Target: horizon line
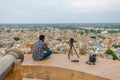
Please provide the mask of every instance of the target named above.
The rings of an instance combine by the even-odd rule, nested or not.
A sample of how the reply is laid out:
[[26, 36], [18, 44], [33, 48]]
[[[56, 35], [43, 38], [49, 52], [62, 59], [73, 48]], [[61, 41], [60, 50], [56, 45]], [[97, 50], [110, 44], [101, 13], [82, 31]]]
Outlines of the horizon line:
[[0, 23], [1, 24], [120, 24], [120, 22], [87, 22], [83, 23], [85, 22], [81, 23], [71, 23], [67, 22], [69, 23]]

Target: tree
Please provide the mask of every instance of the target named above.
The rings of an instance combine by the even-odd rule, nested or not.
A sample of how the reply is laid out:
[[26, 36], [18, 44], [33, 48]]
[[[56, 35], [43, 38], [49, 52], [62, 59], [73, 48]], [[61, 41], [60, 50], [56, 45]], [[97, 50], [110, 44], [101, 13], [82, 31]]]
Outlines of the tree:
[[16, 36], [17, 37], [14, 37], [15, 42], [16, 41], [19, 41], [20, 39], [20, 38]]
[[92, 36], [89, 38], [96, 39], [96, 36]]
[[120, 45], [114, 44], [111, 46], [115, 48], [120, 48]]
[[82, 35], [85, 33], [83, 32], [78, 33], [81, 35]]
[[111, 55], [113, 57], [113, 61], [114, 60], [118, 59], [117, 55], [110, 49], [107, 49], [105, 52], [105, 54]]
[[59, 38], [55, 39], [58, 41], [62, 41], [63, 40]]
[[102, 39], [106, 39], [106, 37], [99, 35], [97, 36]]

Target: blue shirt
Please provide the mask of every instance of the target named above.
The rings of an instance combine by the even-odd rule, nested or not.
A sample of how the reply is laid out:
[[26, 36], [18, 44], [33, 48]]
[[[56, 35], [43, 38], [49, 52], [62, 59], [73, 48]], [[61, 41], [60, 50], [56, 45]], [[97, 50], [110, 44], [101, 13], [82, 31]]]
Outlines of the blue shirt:
[[44, 58], [44, 51], [47, 50], [48, 50], [48, 48], [46, 44], [41, 40], [37, 40], [34, 45], [32, 56], [33, 59], [36, 60], [40, 60]]

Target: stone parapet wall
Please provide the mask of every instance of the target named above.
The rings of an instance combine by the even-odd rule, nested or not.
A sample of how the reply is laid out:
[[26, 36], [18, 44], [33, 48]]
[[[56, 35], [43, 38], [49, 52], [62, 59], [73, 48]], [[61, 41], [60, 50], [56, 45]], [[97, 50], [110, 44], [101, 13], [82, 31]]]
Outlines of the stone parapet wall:
[[24, 78], [29, 78], [38, 79], [53, 80], [110, 80], [108, 79], [94, 75], [93, 75], [83, 72], [72, 70], [62, 68], [49, 66], [40, 66], [38, 65], [34, 66], [30, 66], [26, 65], [25, 67], [25, 64], [22, 68], [22, 73]]

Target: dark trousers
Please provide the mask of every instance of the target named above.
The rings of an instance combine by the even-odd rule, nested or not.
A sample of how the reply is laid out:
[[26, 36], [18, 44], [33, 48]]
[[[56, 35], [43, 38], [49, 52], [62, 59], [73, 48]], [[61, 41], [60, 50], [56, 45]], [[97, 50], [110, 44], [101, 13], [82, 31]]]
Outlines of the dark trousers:
[[52, 54], [52, 51], [48, 50], [45, 54], [44, 52], [44, 58], [42, 59], [44, 59]]

